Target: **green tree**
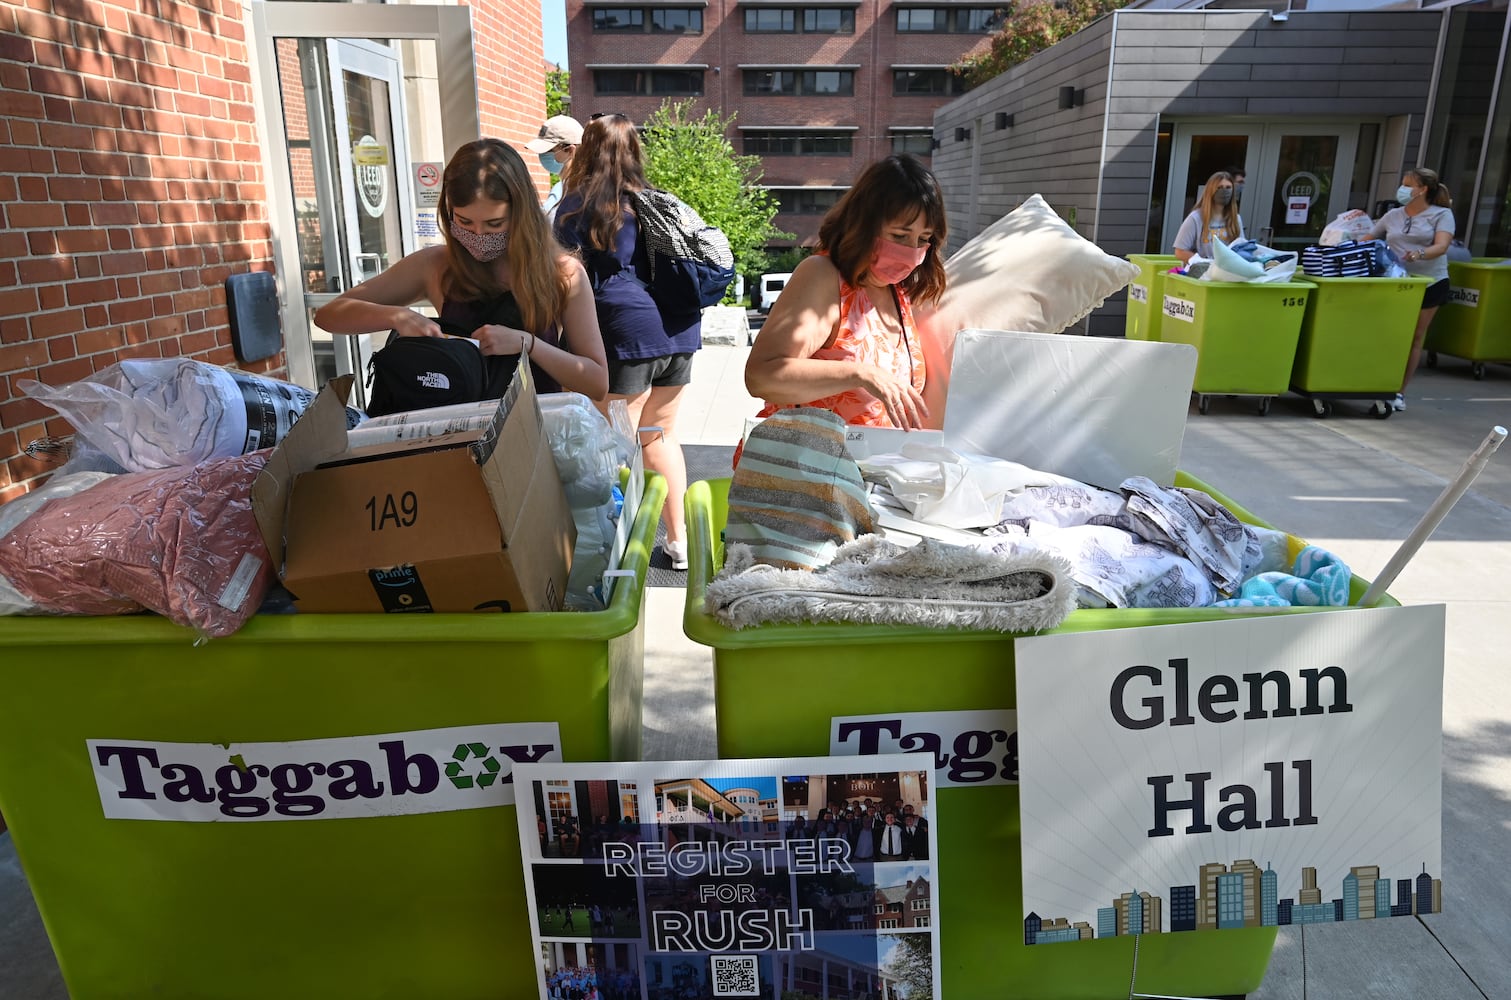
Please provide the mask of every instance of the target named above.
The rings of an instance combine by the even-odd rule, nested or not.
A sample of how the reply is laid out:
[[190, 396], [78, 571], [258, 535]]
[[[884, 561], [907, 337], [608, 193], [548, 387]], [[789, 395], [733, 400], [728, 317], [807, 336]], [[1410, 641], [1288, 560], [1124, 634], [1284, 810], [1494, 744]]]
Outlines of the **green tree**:
[[884, 972], [898, 981], [907, 1000], [933, 1000], [933, 966], [931, 948], [931, 935], [907, 934], [893, 936], [896, 946], [888, 958]]
[[1012, 7], [984, 53], [963, 59], [952, 68], [964, 78], [967, 86], [973, 88], [1080, 30], [1106, 14], [1125, 6], [1129, 0], [1021, 0]]
[[[695, 118], [692, 99], [678, 102], [666, 101], [642, 126], [646, 177], [654, 186], [672, 192], [697, 211], [706, 222], [723, 230], [731, 245], [737, 273], [752, 277], [770, 269], [766, 247], [772, 240], [793, 238], [772, 225], [779, 206], [770, 192], [758, 185], [762, 175], [760, 158], [736, 153], [726, 134], [735, 116], [725, 117], [712, 109]], [[733, 300], [733, 284], [725, 300]]]
[[569, 114], [570, 105], [570, 72], [558, 68], [547, 72], [545, 81], [546, 85], [547, 117]]

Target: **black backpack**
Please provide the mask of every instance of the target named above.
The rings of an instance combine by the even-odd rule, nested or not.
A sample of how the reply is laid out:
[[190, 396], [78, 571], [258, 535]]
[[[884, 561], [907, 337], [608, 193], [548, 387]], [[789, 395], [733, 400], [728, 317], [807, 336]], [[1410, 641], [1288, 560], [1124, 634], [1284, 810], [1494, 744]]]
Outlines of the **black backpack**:
[[372, 355], [369, 364], [369, 397], [367, 413], [372, 416], [479, 401], [485, 398], [489, 383], [489, 370], [484, 357], [474, 341], [461, 337], [401, 337], [394, 333], [386, 346]]
[[648, 257], [651, 277], [647, 288], [663, 315], [675, 319], [693, 319], [704, 307], [718, 304], [735, 277], [734, 260], [729, 241], [722, 231], [704, 221], [695, 210], [668, 192], [652, 189], [633, 193], [632, 198], [640, 234]]

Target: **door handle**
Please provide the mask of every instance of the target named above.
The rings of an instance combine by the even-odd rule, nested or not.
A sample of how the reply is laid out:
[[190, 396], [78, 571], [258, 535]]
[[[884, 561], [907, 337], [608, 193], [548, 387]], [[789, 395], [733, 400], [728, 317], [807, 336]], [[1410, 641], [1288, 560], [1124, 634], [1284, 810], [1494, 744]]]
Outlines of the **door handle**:
[[381, 255], [377, 253], [360, 253], [354, 255], [354, 261], [360, 280], [365, 280], [378, 274], [382, 271]]

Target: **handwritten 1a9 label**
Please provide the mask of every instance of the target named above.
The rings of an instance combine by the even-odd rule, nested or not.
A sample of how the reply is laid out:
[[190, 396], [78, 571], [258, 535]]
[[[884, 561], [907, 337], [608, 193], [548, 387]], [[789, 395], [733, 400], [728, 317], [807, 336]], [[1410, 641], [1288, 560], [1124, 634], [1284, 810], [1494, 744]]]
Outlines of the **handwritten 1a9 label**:
[[926, 752], [934, 754], [936, 787], [975, 787], [1018, 783], [1018, 752], [1016, 711], [1007, 709], [833, 717], [831, 724], [831, 753], [838, 756], [885, 754], [905, 752]]

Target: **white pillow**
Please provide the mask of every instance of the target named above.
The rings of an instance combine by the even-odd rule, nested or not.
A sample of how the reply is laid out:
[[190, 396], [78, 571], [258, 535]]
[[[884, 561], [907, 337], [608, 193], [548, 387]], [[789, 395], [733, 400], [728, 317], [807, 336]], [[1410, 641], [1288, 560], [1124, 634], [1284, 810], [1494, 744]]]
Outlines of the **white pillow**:
[[1058, 334], [1080, 320], [1139, 274], [1136, 264], [1108, 254], [1078, 234], [1039, 194], [1032, 194], [1023, 204], [982, 231], [946, 260], [947, 289], [937, 306], [918, 315], [929, 378], [925, 398], [931, 412], [931, 425], [941, 418], [955, 333], [963, 329], [998, 330]]
[[948, 284], [939, 309], [959, 323], [957, 328], [1049, 333], [1059, 333], [1079, 321], [1111, 295], [1126, 286], [1138, 273], [1137, 266], [1125, 259], [1108, 255], [1065, 222], [1039, 194], [1032, 194], [1023, 204], [978, 234], [945, 262]]

